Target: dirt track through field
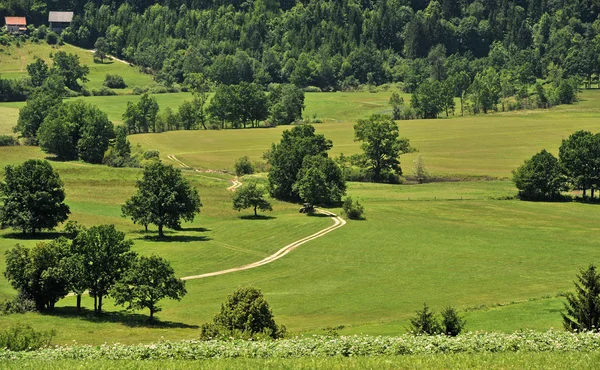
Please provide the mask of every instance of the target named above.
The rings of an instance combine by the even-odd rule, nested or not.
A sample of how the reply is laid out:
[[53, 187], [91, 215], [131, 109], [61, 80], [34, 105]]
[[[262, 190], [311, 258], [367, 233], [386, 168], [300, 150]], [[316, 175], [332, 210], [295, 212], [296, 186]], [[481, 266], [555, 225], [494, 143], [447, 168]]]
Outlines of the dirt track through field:
[[[343, 227], [346, 223], [344, 219], [331, 212], [321, 209], [316, 209], [320, 213], [332, 217], [333, 225], [330, 226], [315, 233], [292, 243], [280, 249], [275, 253], [259, 261], [245, 265], [224, 270], [185, 277], [181, 278], [181, 280], [192, 280], [227, 274], [235, 272], [247, 270], [265, 265], [275, 261], [283, 257], [300, 246], [306, 243], [321, 237], [339, 228]], [[235, 177], [232, 181], [233, 185], [227, 188], [228, 190], [233, 192], [243, 184]], [[167, 158], [177, 163], [183, 168], [191, 168], [178, 159], [173, 155], [168, 155]]]

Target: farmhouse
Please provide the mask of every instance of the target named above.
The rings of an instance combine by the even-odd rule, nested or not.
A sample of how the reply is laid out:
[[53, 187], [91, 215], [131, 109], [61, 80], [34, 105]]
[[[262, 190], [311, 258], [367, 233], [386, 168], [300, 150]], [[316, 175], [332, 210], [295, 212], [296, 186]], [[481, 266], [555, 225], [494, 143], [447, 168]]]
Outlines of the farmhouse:
[[5, 17], [5, 22], [8, 33], [17, 34], [23, 33], [27, 30], [26, 25], [26, 18], [24, 17]]
[[53, 31], [57, 33], [61, 33], [64, 29], [68, 27], [72, 21], [73, 17], [73, 12], [69, 12], [49, 11], [49, 28]]

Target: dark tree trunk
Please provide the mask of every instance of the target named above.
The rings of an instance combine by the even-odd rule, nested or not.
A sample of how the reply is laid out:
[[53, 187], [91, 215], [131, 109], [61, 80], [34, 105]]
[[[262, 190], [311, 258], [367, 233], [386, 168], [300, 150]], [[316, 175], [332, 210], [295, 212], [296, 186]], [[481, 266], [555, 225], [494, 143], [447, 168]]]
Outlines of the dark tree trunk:
[[98, 311], [97, 297], [98, 296], [94, 295], [94, 312], [97, 313]]
[[257, 216], [257, 206], [254, 206], [254, 214], [256, 218]]
[[150, 312], [149, 321], [153, 321], [154, 317], [154, 312], [153, 308], [150, 308]]
[[103, 296], [101, 295], [99, 295], [98, 300], [98, 313], [101, 313], [102, 311], [102, 302]]
[[144, 224], [146, 234], [148, 231], [148, 224]]
[[82, 296], [81, 294], [77, 294], [76, 298], [77, 300], [77, 312], [81, 312], [81, 302]]
[[161, 237], [164, 237], [163, 229], [163, 225], [161, 224], [158, 225], [159, 237], [163, 238]]

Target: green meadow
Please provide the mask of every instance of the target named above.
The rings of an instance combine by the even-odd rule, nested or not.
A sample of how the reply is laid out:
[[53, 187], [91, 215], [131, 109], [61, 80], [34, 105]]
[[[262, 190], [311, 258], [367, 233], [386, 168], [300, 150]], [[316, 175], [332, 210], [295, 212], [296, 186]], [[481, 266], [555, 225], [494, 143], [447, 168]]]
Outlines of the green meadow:
[[[600, 206], [576, 203], [532, 203], [513, 200], [516, 190], [509, 180], [512, 170], [543, 147], [556, 154], [561, 141], [578, 128], [600, 132], [600, 91], [584, 91], [581, 102], [548, 110], [502, 113], [485, 116], [399, 122], [401, 132], [420, 152], [430, 173], [450, 181], [419, 185], [349, 184], [348, 194], [364, 203], [367, 221], [349, 221], [345, 227], [305, 244], [276, 262], [252, 270], [187, 282], [188, 295], [180, 302], [164, 301], [159, 324], [147, 325], [144, 312], [127, 312], [107, 301], [107, 313], [101, 317], [74, 313], [75, 298], [62, 299], [54, 313], [0, 316], [0, 329], [16, 323], [28, 323], [40, 329], [57, 329], [56, 343], [133, 343], [198, 337], [200, 325], [212, 318], [227, 295], [237, 287], [252, 285], [263, 289], [278, 322], [285, 325], [291, 335], [323, 333], [326, 328], [338, 327], [341, 334], [398, 334], [406, 332], [410, 316], [426, 301], [437, 311], [450, 304], [465, 312], [468, 330], [512, 332], [516, 330], [561, 328], [562, 293], [571, 290], [577, 269], [600, 261], [596, 239], [600, 228]], [[120, 216], [120, 205], [135, 192], [135, 180], [142, 175], [138, 169], [115, 169], [76, 162], [51, 162], [64, 180], [72, 218], [86, 225], [113, 223], [135, 241], [135, 250], [142, 254], [157, 254], [170, 260], [178, 276], [194, 275], [256, 262], [286, 245], [332, 224], [327, 217], [309, 217], [298, 213], [298, 205], [276, 202], [270, 219], [250, 220], [232, 209], [228, 175], [185, 171], [186, 176], [199, 190], [204, 208], [193, 223], [185, 224], [182, 231], [168, 233], [169, 241], [157, 241], [154, 227], [148, 233]], [[245, 154], [257, 161], [287, 127], [257, 129], [212, 131], [185, 131], [130, 136], [130, 140], [146, 149], [159, 149], [164, 162], [171, 153], [190, 166], [207, 169], [232, 169], [234, 160]], [[388, 112], [389, 92], [372, 93], [307, 93], [305, 115], [325, 121], [315, 127], [335, 144], [331, 155], [359, 153], [360, 148], [353, 138], [353, 123], [369, 114]], [[128, 100], [140, 98], [135, 96], [85, 98], [118, 122]], [[0, 148], [0, 168], [29, 158], [45, 158], [45, 154], [35, 147]], [[25, 241], [11, 230], [0, 231], [0, 270], [4, 269], [4, 251], [19, 243], [30, 246], [52, 235]], [[16, 121], [19, 104], [0, 104], [0, 133], [10, 133]], [[159, 105], [177, 107], [189, 94], [157, 94]], [[0, 279], [0, 299], [9, 298], [16, 293], [4, 279]], [[524, 359], [507, 357], [496, 367], [517, 367]], [[401, 157], [405, 173], [411, 175], [414, 154]], [[354, 364], [381, 368], [383, 363]], [[311, 368], [310, 361], [292, 364]], [[87, 297], [83, 304], [89, 309], [92, 301]], [[242, 369], [253, 366], [240, 362]]]
[[19, 78], [27, 75], [27, 65], [33, 62], [38, 58], [42, 59], [51, 65], [51, 55], [59, 51], [63, 51], [67, 53], [72, 53], [78, 56], [81, 63], [87, 65], [90, 70], [88, 77], [89, 81], [84, 85], [90, 89], [101, 89], [106, 74], [117, 74], [123, 77], [128, 88], [115, 90], [118, 94], [131, 93], [132, 87], [139, 86], [141, 87], [153, 83], [152, 76], [139, 72], [138, 68], [119, 61], [105, 59], [104, 63], [95, 62], [93, 56], [93, 52], [86, 50], [67, 44], [61, 46], [55, 45], [49, 45], [44, 42], [35, 43], [31, 42], [27, 42], [18, 47], [15, 43], [9, 46], [0, 46], [0, 75], [4, 78]]

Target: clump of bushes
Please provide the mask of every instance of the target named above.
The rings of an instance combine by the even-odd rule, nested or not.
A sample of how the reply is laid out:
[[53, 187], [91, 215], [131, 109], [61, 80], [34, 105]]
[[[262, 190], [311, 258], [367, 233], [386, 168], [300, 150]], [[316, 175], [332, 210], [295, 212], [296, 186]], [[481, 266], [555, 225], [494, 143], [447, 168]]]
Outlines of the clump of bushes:
[[14, 314], [20, 314], [28, 312], [33, 312], [37, 311], [35, 301], [22, 292], [19, 292], [16, 297], [11, 300], [6, 300], [0, 303], [0, 310], [1, 314], [5, 315]]
[[421, 335], [437, 335], [441, 334], [451, 336], [456, 336], [460, 334], [464, 328], [466, 322], [459, 314], [457, 310], [449, 306], [442, 311], [440, 320], [437, 319], [435, 313], [429, 309], [428, 305], [424, 303], [423, 309], [417, 311], [415, 317], [410, 320], [410, 329], [414, 334]]
[[127, 87], [127, 86], [124, 80], [121, 76], [117, 75], [107, 74], [103, 83], [104, 86], [109, 88], [118, 89], [122, 89]]
[[91, 92], [93, 96], [112, 96], [117, 95], [115, 91], [105, 86], [103, 86], [103, 87], [99, 89], [95, 89]]
[[221, 307], [221, 311], [215, 316], [212, 323], [206, 323], [202, 325], [201, 332], [201, 339], [205, 340], [218, 339], [238, 338], [243, 339], [276, 339], [284, 337], [286, 330], [285, 326], [279, 326], [275, 323], [272, 311], [262, 293], [259, 289], [252, 287], [239, 288], [228, 296], [227, 300]]
[[242, 176], [252, 174], [256, 171], [255, 170], [254, 166], [247, 155], [238, 159], [235, 164], [235, 172], [237, 176]]
[[58, 43], [59, 42], [59, 38], [58, 34], [52, 31], [51, 31], [47, 33], [45, 37], [46, 42], [50, 45], [54, 45]]
[[18, 140], [14, 137], [9, 135], [0, 135], [0, 147], [7, 146], [18, 146], [19, 144]]
[[10, 351], [27, 351], [36, 350], [48, 346], [55, 335], [55, 331], [37, 331], [28, 325], [25, 326], [19, 325], [0, 331], [0, 348], [4, 348]]
[[363, 212], [364, 214], [364, 207], [357, 201], [353, 201], [351, 197], [349, 196], [344, 199], [342, 208], [343, 210], [343, 214], [350, 219], [355, 220], [364, 220]]

